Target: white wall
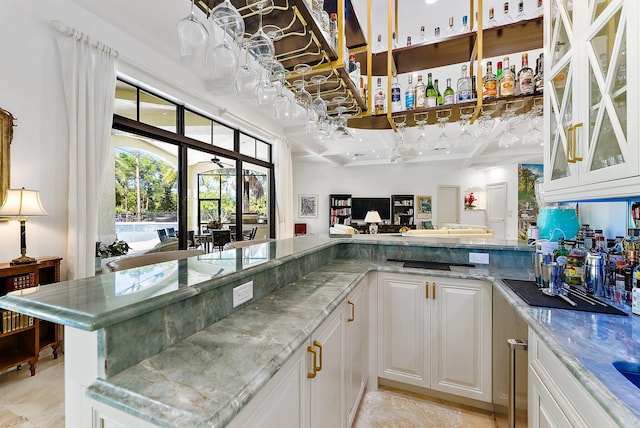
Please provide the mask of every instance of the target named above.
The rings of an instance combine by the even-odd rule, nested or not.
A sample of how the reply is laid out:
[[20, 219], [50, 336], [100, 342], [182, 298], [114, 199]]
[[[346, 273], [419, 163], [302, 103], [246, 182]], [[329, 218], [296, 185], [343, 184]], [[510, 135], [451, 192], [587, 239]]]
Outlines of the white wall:
[[[380, 166], [368, 166], [344, 168], [323, 163], [294, 163], [293, 168], [295, 206], [294, 221], [307, 223], [308, 234], [327, 234], [329, 226], [329, 193], [349, 193], [357, 197], [386, 197], [396, 194], [433, 195], [433, 222], [437, 225], [437, 185], [460, 185], [462, 194], [468, 188], [476, 187], [485, 188], [486, 184], [501, 181], [508, 181], [508, 208], [513, 214], [507, 224], [508, 234], [507, 239], [517, 239], [517, 175], [517, 165], [488, 171], [468, 170], [461, 171], [441, 168], [432, 165], [403, 163], [396, 163]], [[297, 199], [299, 194], [318, 194], [318, 218], [298, 218], [298, 206]], [[475, 219], [475, 215], [462, 211], [461, 222], [465, 223]], [[486, 202], [480, 201], [480, 207], [486, 207]]]

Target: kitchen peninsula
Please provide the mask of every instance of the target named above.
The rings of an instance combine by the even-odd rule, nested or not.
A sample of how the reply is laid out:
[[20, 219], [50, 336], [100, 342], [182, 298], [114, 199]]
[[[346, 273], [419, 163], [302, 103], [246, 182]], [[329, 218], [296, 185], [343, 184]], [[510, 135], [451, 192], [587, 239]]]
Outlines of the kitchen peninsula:
[[[640, 319], [528, 307], [502, 283], [501, 278], [530, 279], [531, 248], [514, 242], [389, 236], [366, 236], [340, 239], [301, 237], [267, 243], [68, 282], [56, 287], [44, 286], [28, 296], [10, 295], [0, 298], [0, 306], [65, 325], [66, 367], [66, 406], [67, 427], [88, 426], [107, 420], [125, 426], [135, 422], [137, 426], [224, 426], [232, 422], [301, 348], [324, 322], [340, 311], [348, 295], [374, 274], [410, 274], [437, 278], [482, 281], [491, 285], [492, 292], [503, 294], [538, 337], [573, 375], [604, 413], [604, 417], [619, 426], [637, 426], [640, 415], [640, 404], [634, 399], [638, 390], [611, 366], [611, 360], [640, 356], [638, 334]], [[397, 260], [408, 259], [467, 264], [470, 251], [489, 254], [489, 264], [475, 267], [456, 267], [449, 271], [435, 271], [403, 267]], [[253, 299], [233, 310], [233, 288], [253, 280]], [[369, 372], [369, 387], [376, 387], [375, 373]]]

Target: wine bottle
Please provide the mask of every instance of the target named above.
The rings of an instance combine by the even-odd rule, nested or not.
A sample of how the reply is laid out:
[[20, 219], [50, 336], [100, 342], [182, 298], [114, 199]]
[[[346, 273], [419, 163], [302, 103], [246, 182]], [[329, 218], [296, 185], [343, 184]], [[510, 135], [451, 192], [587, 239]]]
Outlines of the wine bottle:
[[437, 106], [437, 92], [434, 86], [433, 85], [432, 77], [432, 73], [428, 73], [427, 77], [426, 98], [426, 107], [433, 107]]
[[441, 105], [443, 104], [443, 98], [439, 89], [438, 79], [435, 79], [434, 82], [434, 87], [436, 91], [436, 105], [440, 106]]
[[444, 92], [443, 103], [445, 105], [454, 104], [455, 102], [455, 96], [454, 91], [451, 86], [451, 78], [447, 78], [447, 86]]

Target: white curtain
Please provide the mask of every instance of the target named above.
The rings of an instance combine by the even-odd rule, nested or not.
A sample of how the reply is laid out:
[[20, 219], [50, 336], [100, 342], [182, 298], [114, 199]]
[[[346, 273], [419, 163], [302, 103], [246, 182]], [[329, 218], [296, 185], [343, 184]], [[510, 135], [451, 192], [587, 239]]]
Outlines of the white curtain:
[[293, 180], [291, 150], [289, 142], [285, 138], [279, 137], [276, 140], [275, 150], [276, 156], [275, 170], [276, 198], [276, 233], [277, 239], [284, 239], [293, 237], [294, 233], [294, 226], [293, 217], [294, 213]]
[[93, 41], [79, 31], [70, 28], [59, 22], [52, 22], [61, 34], [56, 38], [61, 62], [63, 81], [67, 110], [69, 133], [69, 140], [68, 225], [68, 236], [66, 258], [69, 280], [95, 275], [95, 249], [97, 234], [99, 196], [101, 192], [109, 147], [110, 135], [112, 123], [116, 76], [116, 64], [117, 52], [104, 44]]

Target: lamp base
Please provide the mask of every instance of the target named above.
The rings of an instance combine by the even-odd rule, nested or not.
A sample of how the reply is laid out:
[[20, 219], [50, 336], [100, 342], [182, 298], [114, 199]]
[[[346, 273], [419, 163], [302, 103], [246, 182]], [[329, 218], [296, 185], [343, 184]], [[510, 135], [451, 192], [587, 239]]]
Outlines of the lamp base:
[[374, 223], [371, 223], [369, 226], [369, 233], [373, 235], [377, 234], [378, 230], [378, 225]]
[[38, 261], [34, 258], [23, 255], [22, 256], [12, 260], [9, 265], [15, 265], [28, 264], [35, 263]]

